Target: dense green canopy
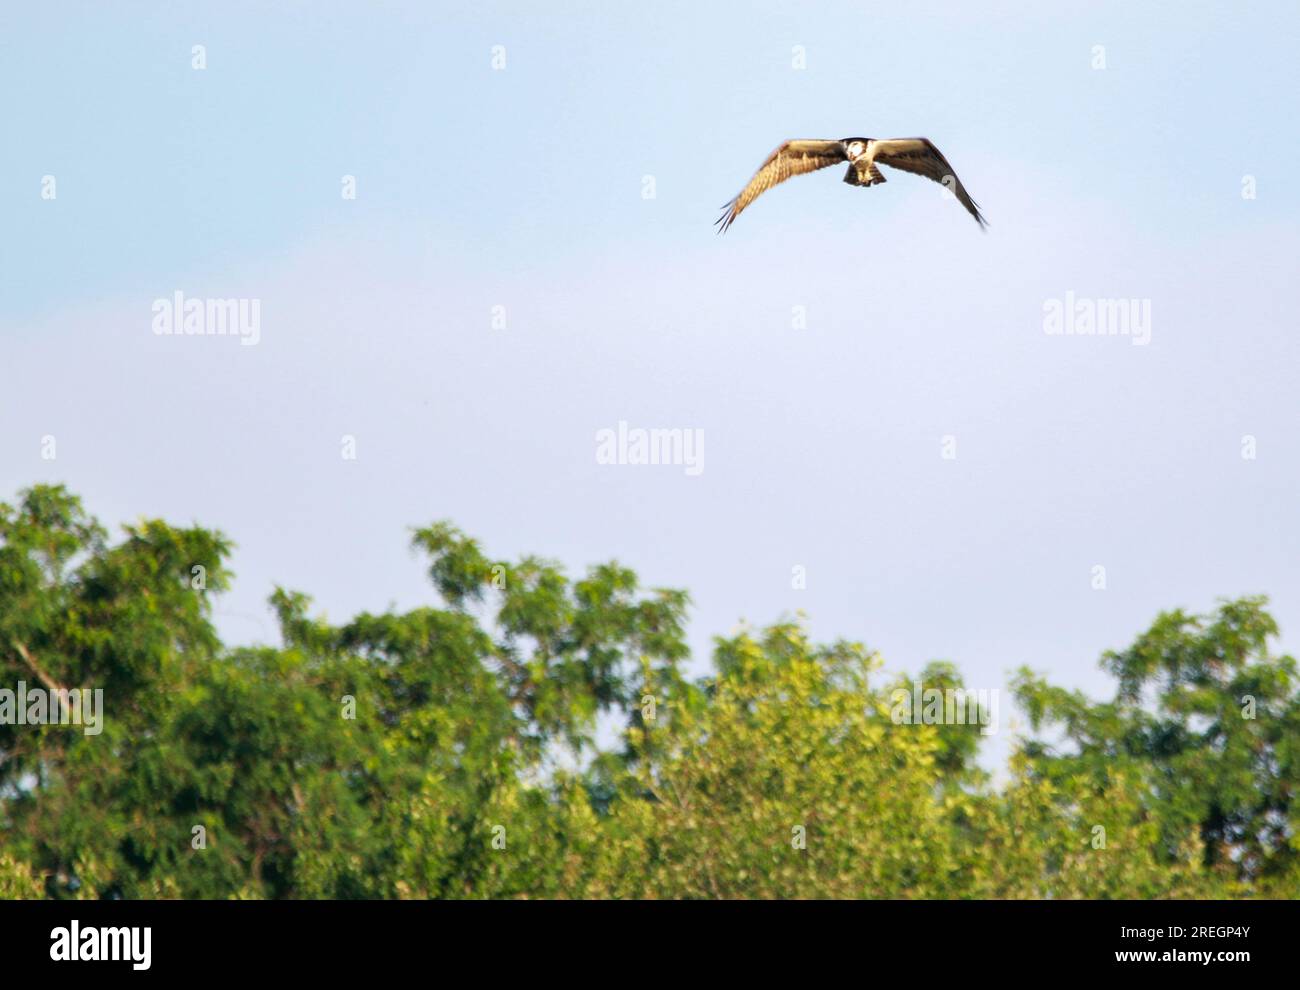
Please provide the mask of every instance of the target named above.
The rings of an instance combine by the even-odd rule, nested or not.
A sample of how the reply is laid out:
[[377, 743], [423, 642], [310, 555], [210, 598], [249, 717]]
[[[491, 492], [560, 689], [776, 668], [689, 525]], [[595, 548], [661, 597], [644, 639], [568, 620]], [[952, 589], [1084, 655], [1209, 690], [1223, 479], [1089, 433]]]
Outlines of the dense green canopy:
[[[1014, 693], [1032, 729], [998, 784], [978, 767], [979, 724], [896, 722], [894, 689], [913, 685], [883, 677], [878, 657], [858, 643], [813, 644], [797, 622], [716, 640], [713, 676], [692, 683], [684, 676], [686, 593], [641, 587], [630, 569], [605, 563], [575, 581], [547, 560], [498, 561], [445, 522], [414, 532], [441, 604], [401, 614], [362, 614], [337, 627], [313, 616], [306, 596], [281, 589], [272, 595], [282, 646], [226, 647], [211, 624], [212, 596], [228, 586], [230, 543], [219, 533], [146, 520], [114, 542], [66, 489], [38, 486], [0, 509], [0, 690], [103, 689], [102, 725], [22, 724], [0, 715], [0, 897], [375, 898], [412, 897], [1227, 897], [1300, 895], [1300, 702], [1294, 660], [1269, 652], [1277, 630], [1261, 598], [1226, 602], [1210, 617], [1165, 613], [1128, 650], [1103, 657], [1116, 696], [1100, 704], [1021, 670]], [[963, 688], [957, 667], [935, 663], [917, 677], [926, 687]], [[618, 725], [617, 743], [597, 746], [597, 723]]]

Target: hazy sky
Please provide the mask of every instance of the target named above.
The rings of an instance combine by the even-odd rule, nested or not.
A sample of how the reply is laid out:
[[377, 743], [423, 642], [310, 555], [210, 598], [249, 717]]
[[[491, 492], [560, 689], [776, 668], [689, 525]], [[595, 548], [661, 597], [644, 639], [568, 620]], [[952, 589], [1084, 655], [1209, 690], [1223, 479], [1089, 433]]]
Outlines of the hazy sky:
[[[276, 640], [265, 599], [276, 582], [310, 593], [330, 618], [433, 600], [407, 527], [448, 517], [502, 558], [537, 552], [576, 572], [614, 556], [652, 584], [689, 588], [698, 673], [713, 635], [804, 609], [816, 637], [863, 639], [897, 671], [951, 658], [974, 687], [997, 687], [1022, 663], [1096, 694], [1110, 689], [1095, 663], [1103, 649], [1123, 647], [1164, 608], [1210, 609], [1218, 596], [1269, 593], [1290, 651], [1300, 649], [1300, 459], [1297, 320], [1300, 9], [1293, 3], [952, 3], [456, 4], [6, 4], [0, 11], [0, 211], [1, 499], [36, 481], [66, 481], [106, 523], [152, 516], [219, 527], [237, 541], [236, 586], [217, 606], [230, 640]], [[991, 221], [987, 235], [934, 184], [894, 171], [883, 188], [848, 188], [836, 169], [793, 180], [753, 204], [724, 238], [711, 223], [773, 147], [785, 138], [922, 135], [941, 147]], [[260, 341], [154, 334], [152, 304], [184, 295], [260, 300]], [[596, 433], [618, 425], [704, 431], [703, 468], [597, 464]], [[1085, 300], [1148, 300], [1151, 338], [1048, 335], [1044, 309], [1070, 292]]]

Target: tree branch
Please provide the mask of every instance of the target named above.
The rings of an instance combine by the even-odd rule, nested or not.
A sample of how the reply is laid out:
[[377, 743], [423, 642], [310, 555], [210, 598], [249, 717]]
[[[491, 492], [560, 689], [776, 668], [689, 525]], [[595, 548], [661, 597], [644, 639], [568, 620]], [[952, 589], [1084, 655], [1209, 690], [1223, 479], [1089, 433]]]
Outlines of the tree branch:
[[12, 645], [27, 666], [36, 676], [46, 688], [52, 692], [66, 692], [65, 688], [58, 684], [37, 662], [27, 649], [24, 644], [14, 639]]

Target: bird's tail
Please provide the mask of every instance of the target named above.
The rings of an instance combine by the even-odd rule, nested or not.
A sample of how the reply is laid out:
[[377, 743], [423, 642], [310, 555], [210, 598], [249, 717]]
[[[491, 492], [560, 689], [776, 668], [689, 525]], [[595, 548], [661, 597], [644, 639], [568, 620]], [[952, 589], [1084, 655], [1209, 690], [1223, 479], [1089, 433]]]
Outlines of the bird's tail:
[[843, 181], [851, 185], [868, 187], [886, 182], [886, 178], [873, 163], [867, 164], [861, 172], [857, 163], [850, 163]]

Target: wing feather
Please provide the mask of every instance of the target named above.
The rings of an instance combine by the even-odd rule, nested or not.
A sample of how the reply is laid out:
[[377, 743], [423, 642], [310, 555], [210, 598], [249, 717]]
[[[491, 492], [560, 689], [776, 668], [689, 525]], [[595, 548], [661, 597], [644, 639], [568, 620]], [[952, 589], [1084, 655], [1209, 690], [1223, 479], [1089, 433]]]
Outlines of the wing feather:
[[747, 185], [735, 198], [721, 208], [724, 212], [717, 222], [720, 233], [725, 232], [743, 210], [764, 192], [791, 177], [834, 165], [848, 160], [842, 144], [839, 140], [791, 140], [785, 142], [772, 152]]
[[869, 153], [875, 162], [923, 176], [948, 187], [983, 228], [987, 225], [979, 209], [942, 153], [927, 138], [906, 138], [900, 139], [877, 140], [870, 146]]

